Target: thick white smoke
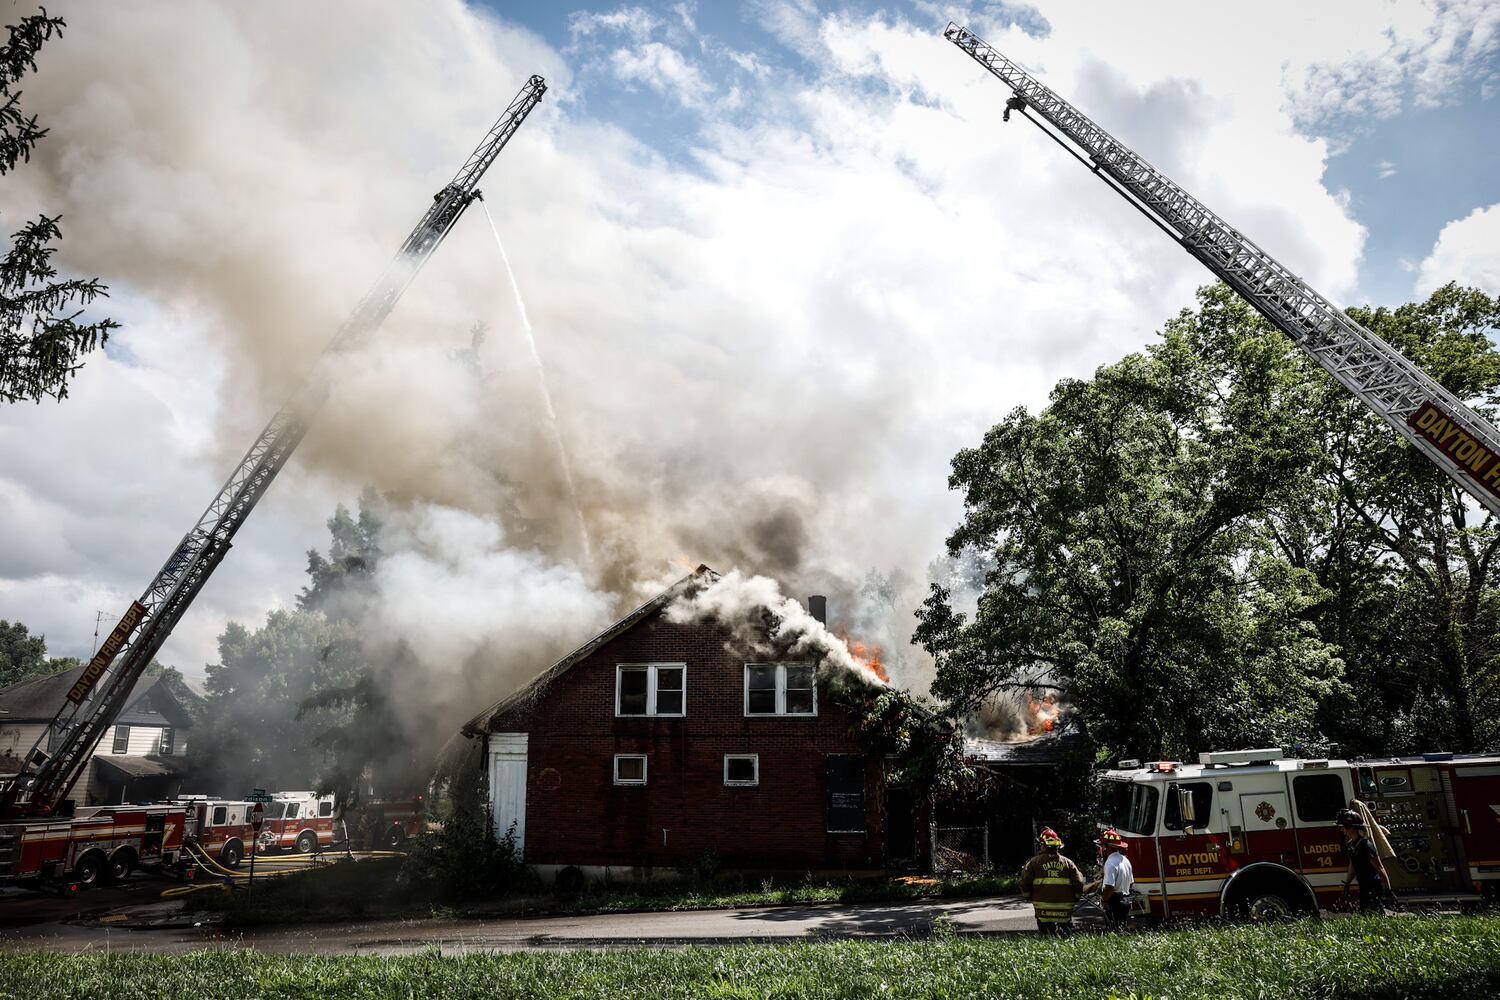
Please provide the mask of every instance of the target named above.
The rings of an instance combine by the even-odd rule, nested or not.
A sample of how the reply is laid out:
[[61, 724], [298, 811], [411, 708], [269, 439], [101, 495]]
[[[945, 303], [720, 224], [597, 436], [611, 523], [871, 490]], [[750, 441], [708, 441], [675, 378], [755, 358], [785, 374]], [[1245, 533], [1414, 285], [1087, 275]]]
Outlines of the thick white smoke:
[[731, 625], [753, 621], [764, 610], [772, 614], [770, 637], [776, 649], [794, 656], [807, 656], [820, 663], [857, 675], [871, 683], [884, 685], [885, 680], [872, 671], [868, 662], [856, 658], [845, 641], [832, 633], [799, 602], [784, 595], [778, 583], [764, 576], [747, 574], [734, 570], [677, 599], [666, 610], [666, 618], [677, 623], [712, 618]]

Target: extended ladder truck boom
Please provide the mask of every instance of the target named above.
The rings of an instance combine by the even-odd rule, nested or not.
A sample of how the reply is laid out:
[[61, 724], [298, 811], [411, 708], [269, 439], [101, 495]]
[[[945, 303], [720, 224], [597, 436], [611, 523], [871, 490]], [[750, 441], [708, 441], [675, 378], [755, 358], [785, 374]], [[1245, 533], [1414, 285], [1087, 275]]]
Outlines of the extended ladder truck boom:
[[1092, 170], [1287, 335], [1329, 373], [1492, 513], [1500, 514], [1500, 431], [1371, 331], [1355, 321], [1150, 164], [967, 28], [950, 22], [944, 36], [1013, 90], [1003, 118], [1018, 110]]
[[135, 684], [227, 552], [236, 533], [302, 439], [311, 419], [327, 396], [329, 377], [339, 354], [361, 343], [385, 320], [415, 276], [473, 200], [481, 196], [477, 186], [482, 176], [546, 92], [544, 78], [533, 74], [455, 176], [437, 195], [378, 282], [349, 316], [315, 366], [311, 376], [270, 421], [197, 522], [182, 539], [138, 601], [133, 603], [90, 663], [28, 755], [0, 801], [0, 820], [50, 816], [66, 799], [103, 734], [118, 715]]

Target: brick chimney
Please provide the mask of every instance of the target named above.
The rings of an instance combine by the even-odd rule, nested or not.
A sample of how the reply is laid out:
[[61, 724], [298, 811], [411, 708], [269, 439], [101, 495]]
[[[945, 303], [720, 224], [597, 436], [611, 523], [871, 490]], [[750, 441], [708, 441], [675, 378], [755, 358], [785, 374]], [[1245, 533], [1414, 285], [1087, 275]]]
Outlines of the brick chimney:
[[826, 615], [826, 606], [827, 600], [825, 596], [821, 595], [813, 595], [808, 597], [807, 602], [807, 609], [810, 615], [815, 618], [818, 622], [826, 626], [827, 622]]

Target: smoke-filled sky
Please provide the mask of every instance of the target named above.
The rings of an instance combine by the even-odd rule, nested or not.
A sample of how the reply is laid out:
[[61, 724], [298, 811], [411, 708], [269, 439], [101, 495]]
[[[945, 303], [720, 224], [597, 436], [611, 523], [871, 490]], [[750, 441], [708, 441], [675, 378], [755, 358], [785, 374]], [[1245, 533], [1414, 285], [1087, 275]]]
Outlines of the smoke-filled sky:
[[[88, 363], [65, 402], [0, 410], [0, 615], [45, 633], [53, 655], [88, 655], [97, 611], [115, 615], [139, 592], [428, 205], [530, 74], [544, 74], [551, 89], [482, 184], [523, 296], [558, 419], [554, 433], [500, 254], [478, 205], [459, 224], [368, 351], [349, 359], [327, 409], [161, 657], [198, 675], [227, 619], [254, 623], [293, 600], [334, 504], [374, 485], [398, 507], [405, 547], [382, 575], [384, 621], [434, 656], [459, 662], [521, 630], [529, 658], [572, 647], [652, 588], [702, 563], [781, 579], [789, 594], [830, 593], [830, 619], [898, 644], [959, 507], [945, 487], [949, 459], [1016, 405], [1040, 406], [1052, 384], [1137, 350], [1210, 276], [1027, 123], [999, 121], [1008, 90], [940, 36], [949, 18], [967, 22], [1338, 302], [1399, 303], [1453, 278], [1500, 292], [1500, 9], [1492, 3], [1344, 2], [986, 4], [651, 3], [635, 6], [380, 0], [320, 3], [58, 2], [70, 29], [45, 49], [23, 101], [52, 132], [0, 191], [6, 227], [35, 212], [62, 213], [62, 268], [104, 279], [122, 330]], [[882, 601], [856, 600], [870, 570], [892, 581]], [[576, 501], [560, 468], [558, 440], [571, 461]], [[476, 353], [466, 354], [476, 322], [488, 328]]]

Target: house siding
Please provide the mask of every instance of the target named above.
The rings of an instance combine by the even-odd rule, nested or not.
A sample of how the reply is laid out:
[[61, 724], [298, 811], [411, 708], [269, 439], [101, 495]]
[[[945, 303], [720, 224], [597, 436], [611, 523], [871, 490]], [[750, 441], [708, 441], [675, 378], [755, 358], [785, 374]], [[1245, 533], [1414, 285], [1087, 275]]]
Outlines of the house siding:
[[[489, 731], [528, 733], [525, 862], [544, 865], [653, 867], [690, 865], [711, 852], [725, 866], [786, 869], [871, 868], [882, 865], [881, 761], [858, 740], [850, 713], [820, 692], [817, 717], [745, 717], [743, 680], [745, 663], [766, 661], [722, 627], [711, 623], [673, 624], [658, 614], [599, 648], [539, 692], [533, 702], [490, 719]], [[615, 718], [616, 666], [650, 662], [687, 663], [686, 716], [679, 718]], [[828, 754], [864, 755], [864, 833], [828, 833], [825, 759]], [[725, 787], [724, 754], [758, 754], [760, 783], [755, 787]], [[646, 786], [616, 786], [612, 779], [615, 754], [646, 754], [648, 761]]]

